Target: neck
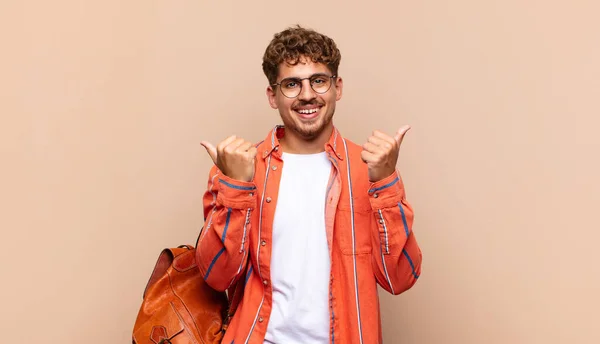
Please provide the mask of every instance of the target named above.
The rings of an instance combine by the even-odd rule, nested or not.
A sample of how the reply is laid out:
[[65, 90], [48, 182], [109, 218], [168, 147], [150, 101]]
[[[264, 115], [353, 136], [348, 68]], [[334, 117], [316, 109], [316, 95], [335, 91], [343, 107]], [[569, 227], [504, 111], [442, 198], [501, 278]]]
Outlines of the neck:
[[323, 152], [325, 149], [325, 145], [329, 140], [333, 131], [333, 125], [330, 125], [322, 131], [317, 137], [309, 140], [298, 135], [290, 130], [286, 130], [284, 137], [280, 139], [280, 143], [284, 152], [295, 154], [313, 154]]

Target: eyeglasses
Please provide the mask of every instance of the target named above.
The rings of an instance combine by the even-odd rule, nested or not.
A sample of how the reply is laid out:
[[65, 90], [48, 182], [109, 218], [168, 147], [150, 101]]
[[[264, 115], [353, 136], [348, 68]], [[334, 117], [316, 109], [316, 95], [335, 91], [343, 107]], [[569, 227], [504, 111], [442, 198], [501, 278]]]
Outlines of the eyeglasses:
[[311, 76], [306, 78], [284, 78], [281, 82], [270, 85], [273, 87], [278, 86], [284, 96], [288, 98], [294, 98], [300, 95], [303, 85], [303, 80], [310, 80], [310, 85], [313, 91], [319, 94], [323, 94], [327, 92], [330, 88], [332, 83], [332, 79], [336, 78], [336, 75], [330, 76], [326, 74], [315, 74]]

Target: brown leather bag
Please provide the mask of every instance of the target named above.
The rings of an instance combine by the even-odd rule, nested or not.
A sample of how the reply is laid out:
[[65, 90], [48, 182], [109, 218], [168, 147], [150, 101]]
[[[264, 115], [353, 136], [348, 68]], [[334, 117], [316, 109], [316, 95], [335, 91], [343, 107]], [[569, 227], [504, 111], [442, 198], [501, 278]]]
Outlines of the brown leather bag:
[[[183, 245], [176, 248], [168, 248], [163, 250], [159, 257], [143, 295], [143, 301], [134, 326], [132, 338], [134, 344], [186, 344], [190, 343], [199, 344], [216, 344], [221, 342], [224, 333], [243, 292], [242, 282], [237, 284], [226, 293], [216, 291], [206, 284], [195, 262], [195, 249], [188, 245]], [[228, 294], [232, 295], [231, 302], [228, 298]]]

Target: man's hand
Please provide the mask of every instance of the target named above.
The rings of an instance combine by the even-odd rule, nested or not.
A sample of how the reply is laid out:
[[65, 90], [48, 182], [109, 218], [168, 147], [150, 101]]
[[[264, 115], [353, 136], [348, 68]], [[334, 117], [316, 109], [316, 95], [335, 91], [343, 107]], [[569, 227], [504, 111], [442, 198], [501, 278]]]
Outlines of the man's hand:
[[216, 149], [211, 143], [202, 140], [201, 144], [206, 150], [215, 164], [223, 174], [233, 179], [246, 182], [252, 181], [255, 171], [255, 158], [258, 151], [251, 142], [246, 141], [242, 138], [238, 138], [234, 135], [229, 137], [217, 145]]
[[391, 137], [379, 131], [375, 130], [368, 140], [363, 146], [363, 150], [361, 154], [362, 160], [367, 164], [369, 179], [372, 182], [377, 182], [393, 174], [396, 169], [400, 146], [404, 137], [410, 126], [407, 125], [400, 128], [395, 135]]

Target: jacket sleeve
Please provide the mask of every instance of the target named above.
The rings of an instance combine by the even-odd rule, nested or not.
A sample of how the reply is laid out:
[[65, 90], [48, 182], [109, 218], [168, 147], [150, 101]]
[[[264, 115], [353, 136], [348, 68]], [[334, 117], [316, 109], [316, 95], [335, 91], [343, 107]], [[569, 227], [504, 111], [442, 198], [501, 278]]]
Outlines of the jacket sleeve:
[[244, 182], [232, 179], [222, 174], [214, 165], [209, 175], [208, 187], [203, 197], [204, 219], [204, 225], [197, 242], [196, 257], [197, 265], [206, 282], [215, 290], [224, 291], [236, 282], [247, 264], [248, 250], [248, 235], [251, 228], [250, 217], [257, 203], [256, 188], [254, 182]]
[[413, 218], [413, 209], [406, 200], [404, 186], [397, 171], [390, 176], [376, 183], [372, 183], [368, 193], [373, 212], [371, 227], [373, 249], [372, 260], [373, 268], [377, 282], [388, 292], [395, 295], [399, 294], [411, 288], [420, 276], [422, 255], [412, 230]]

